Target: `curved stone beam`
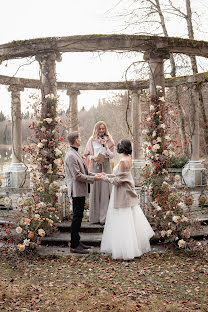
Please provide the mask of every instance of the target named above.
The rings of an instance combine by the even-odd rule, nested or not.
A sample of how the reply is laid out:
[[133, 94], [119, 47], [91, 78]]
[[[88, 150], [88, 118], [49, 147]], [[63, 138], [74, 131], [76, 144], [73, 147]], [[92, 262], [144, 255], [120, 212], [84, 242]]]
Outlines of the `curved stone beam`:
[[208, 42], [204, 41], [199, 41], [190, 39], [186, 39], [171, 37], [147, 36], [143, 35], [123, 35], [125, 34], [117, 35], [118, 34], [100, 35], [82, 35], [63, 37], [54, 37], [33, 39], [16, 41], [0, 45], [0, 60], [6, 60], [16, 58], [27, 57], [42, 54], [47, 54], [53, 52], [75, 52], [110, 51], [135, 51], [140, 52], [151, 51], [163, 54], [167, 51], [174, 53], [180, 53], [188, 55], [192, 55], [208, 57]]
[[[132, 90], [149, 89], [149, 80], [139, 80], [137, 81], [115, 82], [57, 82], [57, 89], [64, 90]], [[194, 76], [193, 75], [189, 76], [182, 76], [174, 78], [165, 78], [165, 87], [173, 87], [178, 86], [183, 84], [199, 82], [208, 82], [208, 72], [203, 73], [199, 73]], [[0, 75], [0, 85], [14, 85], [26, 88], [40, 89], [40, 80], [22, 78], [12, 77]]]

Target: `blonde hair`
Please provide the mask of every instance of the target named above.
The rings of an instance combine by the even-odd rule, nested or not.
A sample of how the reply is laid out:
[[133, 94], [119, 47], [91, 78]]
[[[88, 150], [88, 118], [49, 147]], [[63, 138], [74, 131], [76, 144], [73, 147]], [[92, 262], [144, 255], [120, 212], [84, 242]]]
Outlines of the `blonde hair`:
[[92, 139], [93, 140], [97, 139], [98, 135], [98, 130], [100, 126], [101, 125], [103, 124], [104, 125], [106, 130], [105, 131], [105, 135], [112, 139], [112, 138], [108, 130], [106, 123], [103, 121], [98, 121], [95, 125], [93, 130]]

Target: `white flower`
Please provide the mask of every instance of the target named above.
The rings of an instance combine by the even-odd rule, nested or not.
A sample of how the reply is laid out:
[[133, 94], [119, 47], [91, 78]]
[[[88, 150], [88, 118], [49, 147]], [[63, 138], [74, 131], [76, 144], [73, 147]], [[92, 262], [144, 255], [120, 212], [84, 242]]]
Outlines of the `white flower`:
[[156, 141], [159, 142], [163, 141], [162, 140], [161, 137], [157, 137]]
[[4, 204], [6, 207], [10, 207], [12, 203], [12, 202], [11, 198], [7, 197], [5, 197], [4, 200]]
[[51, 94], [46, 95], [45, 98], [48, 99], [46, 98], [50, 98], [54, 99], [55, 98], [54, 94], [51, 93]]
[[42, 138], [41, 143], [45, 143], [49, 140], [46, 139], [43, 139]]
[[22, 233], [22, 229], [19, 225], [16, 229], [17, 234], [21, 234]]
[[173, 222], [177, 223], [179, 218], [178, 216], [173, 216], [172, 218]]
[[163, 153], [165, 156], [168, 156], [169, 153], [168, 150], [164, 150]]
[[40, 235], [42, 237], [46, 236], [45, 235], [45, 231], [43, 229], [39, 229], [38, 231], [38, 235]]
[[155, 154], [154, 156], [155, 160], [158, 160], [159, 158], [159, 154]]
[[172, 233], [172, 230], [168, 230], [167, 233], [168, 238]]
[[182, 239], [178, 241], [178, 244], [179, 248], [184, 248], [186, 243], [183, 239]]
[[56, 165], [59, 165], [61, 161], [59, 158], [57, 159], [55, 159], [54, 162]]
[[148, 131], [145, 129], [143, 131], [142, 129], [142, 134], [146, 135]]
[[46, 208], [46, 204], [47, 203], [41, 202], [37, 204], [37, 207], [40, 208]]
[[41, 127], [41, 131], [44, 132], [46, 131], [46, 127]]
[[25, 239], [23, 242], [24, 245], [28, 247], [30, 243], [30, 239]]
[[169, 135], [166, 135], [165, 138], [166, 140], [170, 141], [171, 139]]
[[156, 135], [156, 131], [153, 131], [152, 136], [153, 137], [157, 136]]
[[160, 97], [159, 96], [159, 100], [162, 102], [165, 102], [165, 100], [164, 96]]
[[55, 150], [55, 156], [58, 156], [62, 155], [62, 151], [61, 151], [57, 148], [55, 148], [54, 152]]
[[183, 209], [187, 206], [182, 202], [179, 202], [178, 205], [179, 208]]
[[151, 119], [151, 117], [147, 117], [147, 118], [148, 123]]
[[45, 121], [49, 124], [54, 120], [51, 118], [45, 118]]
[[184, 237], [189, 238], [190, 238], [191, 234], [189, 230], [187, 229], [186, 228], [183, 232]]
[[25, 249], [25, 245], [23, 244], [18, 244], [17, 247], [19, 250], [20, 251], [24, 251]]
[[162, 232], [161, 230], [161, 236], [164, 237], [165, 237], [166, 233], [167, 232], [163, 230]]
[[163, 209], [158, 205], [156, 208], [157, 211], [161, 211]]
[[62, 185], [60, 188], [61, 191], [63, 192], [68, 189], [66, 185]]
[[152, 105], [150, 105], [150, 111], [153, 111], [154, 110], [154, 106]]
[[38, 148], [43, 148], [44, 144], [43, 146], [43, 143], [39, 142], [41, 143], [38, 143], [37, 147], [38, 145]]
[[156, 150], [160, 149], [160, 145], [158, 144], [154, 144], [152, 148], [153, 151], [158, 151]]
[[24, 204], [24, 199], [21, 197], [20, 196], [17, 200], [18, 207], [19, 206], [23, 206]]
[[34, 220], [40, 220], [40, 215], [39, 214], [35, 214], [34, 216]]
[[175, 153], [173, 151], [169, 151], [169, 153], [170, 157], [175, 156]]
[[166, 125], [165, 124], [161, 124], [160, 127], [164, 129], [166, 128]]
[[47, 177], [45, 180], [46, 185], [47, 184], [49, 183], [49, 179]]
[[60, 122], [61, 118], [59, 117], [57, 117], [54, 119], [58, 122]]
[[156, 85], [156, 89], [158, 89], [158, 90], [162, 89], [162, 86], [158, 85]]
[[188, 222], [189, 219], [186, 217], [184, 215], [182, 221], [184, 222]]

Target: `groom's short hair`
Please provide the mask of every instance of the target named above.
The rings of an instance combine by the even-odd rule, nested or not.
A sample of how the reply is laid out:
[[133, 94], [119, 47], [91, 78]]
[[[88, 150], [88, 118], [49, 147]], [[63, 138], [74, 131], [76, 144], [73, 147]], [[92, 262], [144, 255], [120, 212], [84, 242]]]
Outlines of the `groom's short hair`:
[[70, 133], [67, 138], [71, 146], [72, 145], [76, 142], [75, 141], [79, 136], [79, 132], [78, 131], [74, 131]]

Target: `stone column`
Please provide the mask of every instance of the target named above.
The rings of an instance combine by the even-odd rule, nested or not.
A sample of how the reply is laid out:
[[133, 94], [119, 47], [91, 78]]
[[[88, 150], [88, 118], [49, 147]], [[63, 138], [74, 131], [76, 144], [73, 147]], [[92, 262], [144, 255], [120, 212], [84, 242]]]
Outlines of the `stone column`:
[[157, 92], [157, 86], [160, 86], [162, 90], [163, 95], [164, 95], [165, 89], [165, 85], [164, 66], [164, 59], [169, 57], [169, 52], [167, 51], [159, 52], [161, 51], [151, 51], [153, 52], [149, 52], [144, 55], [144, 59], [149, 61], [150, 73], [150, 93], [152, 96], [156, 96]]
[[10, 86], [8, 90], [11, 92], [11, 106], [12, 128], [12, 162], [6, 174], [6, 187], [15, 187], [17, 188], [22, 187], [28, 187], [28, 182], [26, 178], [27, 174], [27, 167], [24, 165], [22, 155], [22, 122], [21, 107], [20, 92], [25, 90], [23, 87], [15, 86]]
[[79, 125], [78, 116], [78, 108], [77, 97], [80, 93], [80, 91], [78, 90], [67, 90], [67, 95], [69, 95], [69, 116], [71, 124], [70, 131], [70, 132], [74, 131], [78, 131], [78, 123]]
[[194, 124], [192, 138], [192, 152], [191, 159], [185, 166], [182, 171], [182, 175], [185, 182], [187, 186], [192, 187], [194, 187], [200, 185], [204, 185], [206, 184], [205, 173], [205, 168], [201, 162], [199, 158], [200, 138], [199, 116], [199, 98], [198, 94], [196, 90], [192, 90], [192, 94], [195, 105], [194, 118]]
[[42, 118], [47, 118], [49, 113], [50, 115], [50, 108], [48, 108], [44, 100], [45, 100], [46, 95], [52, 94], [55, 96], [57, 95], [57, 91], [56, 72], [56, 61], [61, 61], [61, 57], [60, 53], [58, 53], [52, 52], [54, 53], [36, 55], [36, 60], [39, 62], [41, 75], [40, 78], [41, 84], [41, 88], [42, 102], [43, 102], [41, 110], [41, 114]]
[[144, 157], [142, 147], [142, 138], [141, 127], [138, 125], [141, 124], [141, 108], [140, 97], [141, 91], [140, 91], [135, 90], [130, 92], [130, 94], [132, 101], [132, 107], [131, 116], [132, 126], [133, 144], [132, 159], [133, 157], [132, 164], [132, 174], [134, 178], [135, 184], [136, 186], [140, 184], [141, 182], [141, 173], [142, 169], [144, 166]]

